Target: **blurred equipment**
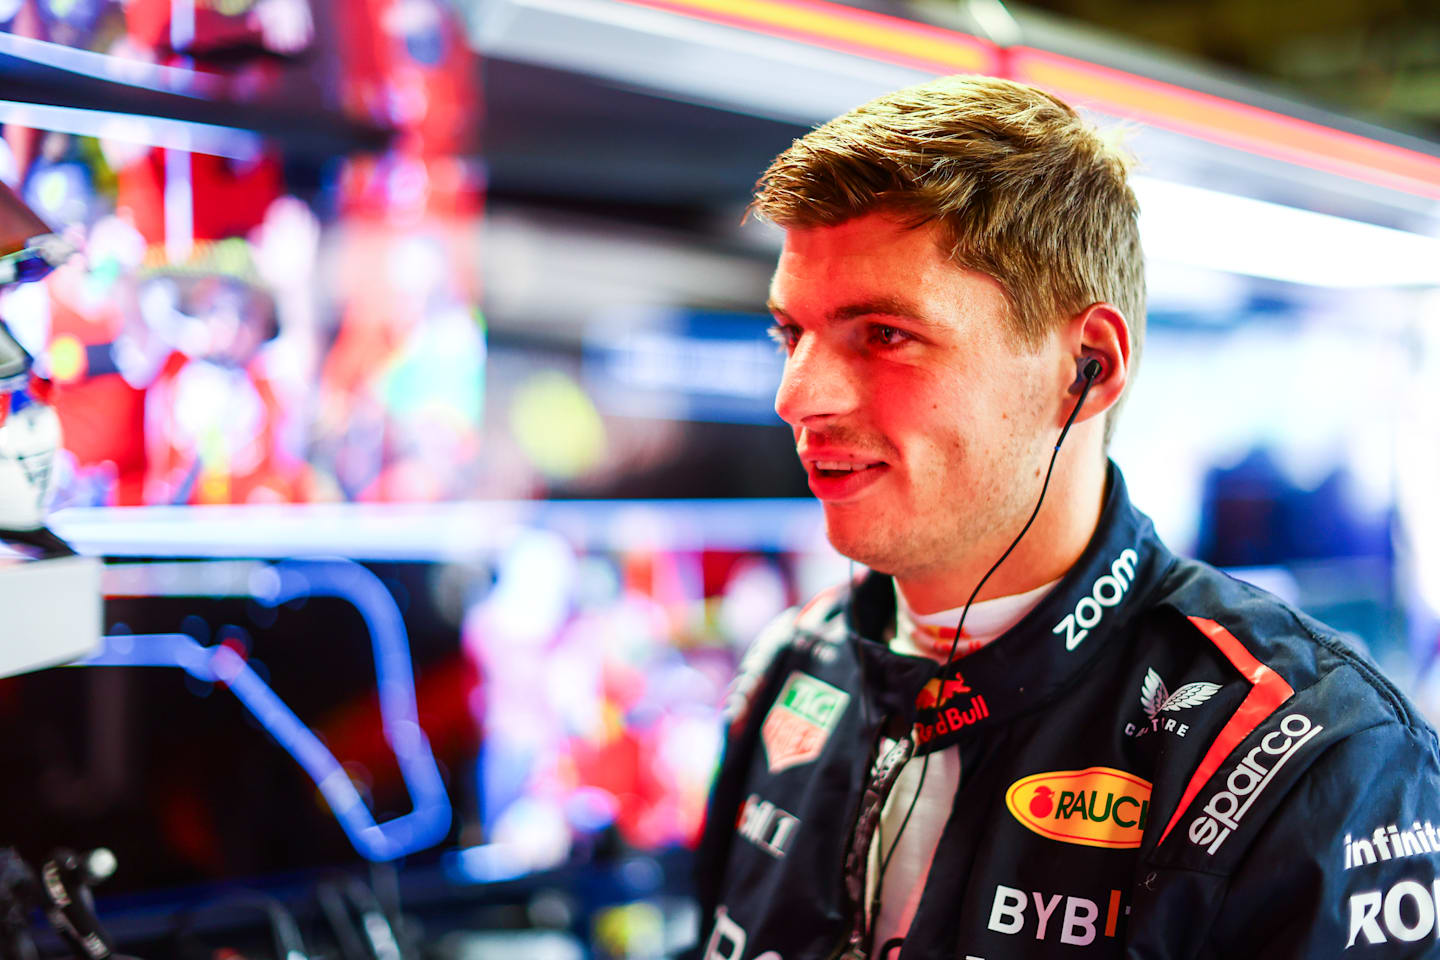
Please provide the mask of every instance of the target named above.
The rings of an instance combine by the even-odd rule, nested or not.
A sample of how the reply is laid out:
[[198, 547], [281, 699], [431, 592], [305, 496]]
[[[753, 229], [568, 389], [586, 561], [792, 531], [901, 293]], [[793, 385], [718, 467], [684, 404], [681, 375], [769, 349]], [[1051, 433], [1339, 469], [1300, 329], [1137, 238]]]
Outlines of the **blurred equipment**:
[[[277, 694], [249, 662], [249, 651], [241, 644], [222, 642], [209, 647], [184, 634], [117, 635], [106, 638], [104, 650], [84, 662], [86, 666], [177, 667], [201, 684], [224, 684], [242, 703], [252, 716], [306, 771], [359, 854], [370, 861], [392, 860], [443, 841], [451, 826], [451, 804], [426, 735], [419, 726], [410, 649], [403, 620], [382, 583], [358, 564], [336, 561], [294, 562], [274, 567], [219, 560], [212, 564], [142, 565], [110, 572], [124, 575], [141, 596], [148, 590], [161, 595], [242, 595], [267, 608], [323, 596], [344, 600], [359, 612], [371, 639], [385, 742], [393, 753], [414, 808], [410, 813], [379, 822], [354, 782], [328, 747]], [[186, 581], [207, 584], [197, 588], [183, 585]]]
[[[18, 557], [0, 558], [0, 609], [5, 610], [5, 642], [0, 645], [0, 676], [70, 661], [96, 647], [100, 634], [99, 560], [75, 557], [72, 549], [45, 526], [46, 507], [53, 481], [52, 465], [62, 440], [58, 416], [49, 404], [50, 382], [33, 374], [31, 357], [0, 316], [0, 540], [20, 553]], [[44, 278], [73, 251], [5, 185], [0, 182], [0, 288]]]
[[72, 247], [55, 233], [4, 183], [0, 181], [0, 285], [41, 280], [74, 252]]
[[[0, 316], [0, 539], [33, 546], [46, 556], [65, 556], [74, 552], [44, 527], [43, 516], [52, 476], [51, 468], [61, 441], [59, 419], [49, 404], [50, 384], [32, 374], [32, 359]], [[0, 182], [0, 286], [42, 279], [72, 252], [9, 188]]]
[[110, 877], [116, 870], [115, 856], [107, 849], [100, 848], [81, 854], [62, 848], [53, 852], [37, 873], [12, 848], [0, 849], [0, 957], [4, 960], [36, 960], [38, 952], [30, 932], [30, 917], [35, 914], [42, 915], [78, 960], [107, 960], [113, 955], [113, 944], [96, 914], [92, 888]]
[[[99, 561], [80, 557], [44, 525], [53, 464], [61, 439], [58, 417], [48, 403], [50, 383], [32, 373], [32, 360], [0, 316], [0, 540], [20, 552], [21, 558], [0, 560], [0, 607], [6, 614], [4, 641], [0, 646], [0, 676], [65, 662], [93, 649], [100, 636]], [[108, 960], [114, 947], [97, 917], [90, 888], [114, 874], [115, 856], [103, 847], [82, 855], [64, 848], [55, 850], [36, 873], [14, 849], [0, 849], [0, 955], [6, 960], [34, 960], [38, 953], [28, 928], [31, 914], [41, 913], [78, 960]], [[73, 251], [5, 185], [0, 182], [0, 287], [42, 279]]]

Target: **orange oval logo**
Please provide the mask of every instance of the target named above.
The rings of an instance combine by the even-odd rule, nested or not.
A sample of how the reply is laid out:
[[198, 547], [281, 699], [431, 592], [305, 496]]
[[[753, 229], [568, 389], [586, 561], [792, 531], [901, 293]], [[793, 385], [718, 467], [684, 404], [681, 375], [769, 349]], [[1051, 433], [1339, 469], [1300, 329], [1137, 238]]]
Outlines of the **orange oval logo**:
[[1013, 783], [1006, 794], [1006, 807], [1019, 822], [1035, 833], [1061, 842], [1117, 849], [1136, 848], [1140, 845], [1149, 810], [1151, 783], [1134, 775], [1108, 767], [1091, 767], [1081, 770], [1055, 771], [1031, 775]]

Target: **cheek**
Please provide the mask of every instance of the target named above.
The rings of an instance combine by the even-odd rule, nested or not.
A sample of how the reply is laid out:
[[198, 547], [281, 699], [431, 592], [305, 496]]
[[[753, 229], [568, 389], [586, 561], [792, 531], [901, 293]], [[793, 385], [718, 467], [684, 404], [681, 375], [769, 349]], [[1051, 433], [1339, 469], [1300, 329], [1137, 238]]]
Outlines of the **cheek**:
[[876, 376], [869, 383], [873, 408], [889, 430], [937, 445], [947, 447], [957, 443], [968, 418], [967, 393], [959, 379], [920, 375], [911, 370], [904, 373]]

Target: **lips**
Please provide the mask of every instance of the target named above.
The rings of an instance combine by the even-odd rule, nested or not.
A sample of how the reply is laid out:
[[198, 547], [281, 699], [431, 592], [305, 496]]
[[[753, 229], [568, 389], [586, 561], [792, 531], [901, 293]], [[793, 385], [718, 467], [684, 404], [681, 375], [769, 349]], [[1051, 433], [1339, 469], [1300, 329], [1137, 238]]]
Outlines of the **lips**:
[[822, 501], [843, 501], [858, 495], [878, 481], [889, 469], [888, 464], [859, 455], [844, 453], [825, 453], [819, 454], [806, 452], [802, 457], [809, 479], [809, 485], [813, 493]]
[[874, 463], [859, 463], [851, 461], [815, 460], [812, 465], [818, 471], [825, 474], [831, 474], [857, 472], [880, 464]]

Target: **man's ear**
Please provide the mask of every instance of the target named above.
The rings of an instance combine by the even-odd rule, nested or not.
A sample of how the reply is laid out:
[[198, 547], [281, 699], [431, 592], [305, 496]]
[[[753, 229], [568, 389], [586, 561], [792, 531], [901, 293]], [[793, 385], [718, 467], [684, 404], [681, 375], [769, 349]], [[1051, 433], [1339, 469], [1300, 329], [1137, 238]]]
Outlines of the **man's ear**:
[[1101, 365], [1076, 421], [1083, 422], [1108, 410], [1118, 402], [1128, 382], [1130, 367], [1131, 343], [1129, 323], [1117, 307], [1110, 303], [1100, 302], [1092, 304], [1074, 316], [1065, 326], [1063, 339], [1072, 352], [1073, 367], [1068, 370], [1070, 393], [1078, 394], [1084, 386], [1087, 361], [1094, 360]]

